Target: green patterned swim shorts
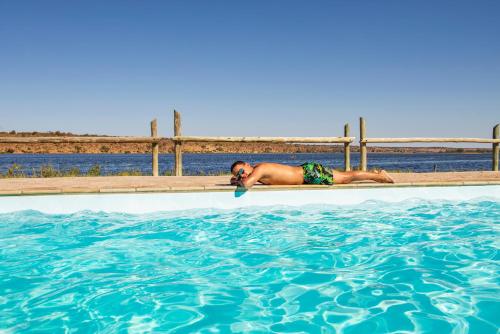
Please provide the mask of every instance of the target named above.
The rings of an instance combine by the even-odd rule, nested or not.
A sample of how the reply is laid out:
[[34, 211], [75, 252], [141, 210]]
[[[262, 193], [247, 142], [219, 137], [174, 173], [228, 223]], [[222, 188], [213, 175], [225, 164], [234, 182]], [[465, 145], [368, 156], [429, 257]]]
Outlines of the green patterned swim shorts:
[[318, 163], [309, 162], [301, 165], [303, 169], [304, 177], [304, 184], [315, 184], [332, 185], [334, 181], [333, 178], [333, 172], [331, 168], [325, 167]]

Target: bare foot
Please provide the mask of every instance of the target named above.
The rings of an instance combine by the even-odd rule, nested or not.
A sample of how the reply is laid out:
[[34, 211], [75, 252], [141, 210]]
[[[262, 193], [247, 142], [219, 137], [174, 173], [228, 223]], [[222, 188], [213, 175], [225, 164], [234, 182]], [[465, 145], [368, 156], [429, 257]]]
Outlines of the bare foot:
[[381, 170], [381, 171], [377, 173], [379, 174], [381, 178], [380, 182], [385, 183], [394, 183], [394, 181], [388, 174], [385, 170]]

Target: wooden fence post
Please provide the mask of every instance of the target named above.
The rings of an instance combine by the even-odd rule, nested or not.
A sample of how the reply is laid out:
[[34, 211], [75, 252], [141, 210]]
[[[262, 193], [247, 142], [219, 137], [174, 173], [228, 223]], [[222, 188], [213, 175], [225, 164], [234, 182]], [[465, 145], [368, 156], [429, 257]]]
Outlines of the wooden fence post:
[[365, 171], [367, 170], [367, 150], [366, 143], [363, 141], [366, 137], [366, 126], [365, 121], [363, 117], [360, 117], [360, 146], [360, 170]]
[[[158, 170], [158, 164], [159, 148], [159, 144], [158, 142], [154, 142], [153, 144], [152, 142], [152, 174], [153, 176], [157, 176], [159, 175]], [[157, 120], [155, 119], [151, 121], [151, 137], [158, 137], [157, 124]]]
[[[499, 171], [499, 163], [500, 147], [499, 143], [493, 143], [492, 148], [493, 159], [492, 166], [492, 170], [495, 171]], [[493, 129], [493, 139], [499, 139], [500, 137], [500, 124], [497, 124]]]
[[[349, 171], [351, 170], [350, 159], [350, 142], [346, 142], [348, 143], [344, 143], [344, 166], [345, 171]], [[349, 137], [350, 135], [350, 130], [349, 125], [348, 123], [344, 125], [344, 137]]]
[[[182, 176], [182, 142], [178, 141], [174, 141], [175, 159], [175, 176]], [[175, 110], [174, 111], [174, 136], [181, 136], [181, 124], [180, 113]]]

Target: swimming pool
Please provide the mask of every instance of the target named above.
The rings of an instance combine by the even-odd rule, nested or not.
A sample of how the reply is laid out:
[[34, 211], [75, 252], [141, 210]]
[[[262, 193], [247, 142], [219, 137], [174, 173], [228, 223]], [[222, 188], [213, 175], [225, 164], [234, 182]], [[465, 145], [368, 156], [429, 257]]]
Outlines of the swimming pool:
[[[400, 333], [405, 332], [472, 333], [497, 333], [500, 323], [499, 248], [500, 198], [497, 186], [395, 189], [363, 192], [354, 188], [344, 193], [301, 191], [302, 205], [285, 203], [290, 197], [297, 201], [294, 192], [252, 192], [217, 206], [215, 202], [232, 194], [222, 193], [202, 194], [92, 195], [11, 197], [0, 197], [0, 332], [167, 332], [183, 333], [210, 332]], [[176, 195], [182, 195], [177, 202], [165, 204], [168, 210], [159, 213], [157, 204]], [[14, 202], [28, 210], [18, 211]]]

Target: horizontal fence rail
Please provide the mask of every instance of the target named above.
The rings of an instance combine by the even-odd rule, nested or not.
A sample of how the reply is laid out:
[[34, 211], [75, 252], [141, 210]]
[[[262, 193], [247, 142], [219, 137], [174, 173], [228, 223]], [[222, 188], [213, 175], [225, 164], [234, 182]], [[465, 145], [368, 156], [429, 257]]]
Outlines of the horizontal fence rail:
[[350, 143], [354, 141], [355, 137], [214, 137], [192, 136], [180, 136], [171, 138], [175, 141], [188, 142], [257, 142], [280, 143]]
[[366, 138], [366, 121], [361, 116], [360, 121], [360, 137], [359, 141], [360, 147], [360, 168], [363, 172], [367, 170], [367, 144], [370, 143], [479, 143], [492, 144], [492, 171], [499, 171], [499, 147], [500, 141], [499, 130], [500, 124], [494, 125], [492, 138], [441, 138], [437, 137], [433, 138], [418, 137], [408, 138]]
[[463, 142], [464, 143], [500, 143], [500, 139], [473, 138], [422, 138], [416, 137], [414, 138], [367, 138], [361, 141], [367, 143], [415, 143], [419, 142], [438, 143], [442, 142], [457, 143]]

